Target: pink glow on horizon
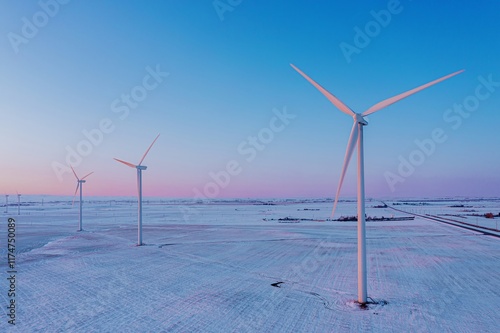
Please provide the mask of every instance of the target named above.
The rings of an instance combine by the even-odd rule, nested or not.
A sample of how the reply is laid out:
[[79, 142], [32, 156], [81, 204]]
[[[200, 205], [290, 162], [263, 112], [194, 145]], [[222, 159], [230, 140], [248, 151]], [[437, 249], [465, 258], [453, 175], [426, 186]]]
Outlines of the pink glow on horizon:
[[[366, 192], [367, 198], [388, 197], [419, 197], [466, 196], [480, 196], [491, 197], [500, 196], [500, 185], [493, 180], [487, 178], [477, 179], [456, 179], [451, 177], [447, 179], [421, 179], [417, 176], [409, 177], [404, 184], [399, 184], [395, 192], [391, 192], [383, 177], [372, 177], [367, 178]], [[288, 182], [282, 178], [278, 181], [268, 180], [253, 181], [246, 179], [235, 177], [225, 189], [219, 186], [216, 198], [260, 198], [269, 197], [287, 198], [300, 197], [334, 197], [337, 182], [332, 180], [325, 182], [313, 179], [309, 182], [305, 179], [298, 178]], [[76, 186], [76, 180], [72, 174], [65, 177], [63, 182], [58, 182], [51, 171], [34, 175], [29, 174], [26, 170], [12, 170], [8, 178], [4, 177], [0, 181], [2, 194], [9, 194], [13, 195], [17, 192], [26, 195], [30, 194], [39, 195], [72, 195]], [[153, 174], [145, 172], [143, 180], [143, 196], [150, 196], [178, 198], [195, 198], [195, 188], [208, 198], [212, 192], [205, 192], [205, 187], [209, 183], [215, 183], [208, 177], [200, 177], [195, 181], [180, 177], [168, 177], [155, 181]], [[136, 177], [134, 172], [126, 172], [122, 174], [117, 174], [112, 178], [101, 173], [95, 173], [88, 177], [83, 189], [84, 195], [93, 196], [133, 196], [137, 195]], [[346, 179], [346, 183], [339, 198], [351, 198], [356, 196], [356, 179]], [[78, 174], [87, 174], [90, 170], [82, 169], [77, 170]]]

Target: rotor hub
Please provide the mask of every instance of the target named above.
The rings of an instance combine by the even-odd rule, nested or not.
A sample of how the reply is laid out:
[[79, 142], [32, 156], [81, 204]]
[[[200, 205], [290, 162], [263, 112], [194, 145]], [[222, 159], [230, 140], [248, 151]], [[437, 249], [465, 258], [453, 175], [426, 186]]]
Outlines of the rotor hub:
[[362, 114], [356, 113], [353, 116], [353, 117], [356, 123], [358, 123], [364, 126], [368, 125], [368, 122], [363, 118]]

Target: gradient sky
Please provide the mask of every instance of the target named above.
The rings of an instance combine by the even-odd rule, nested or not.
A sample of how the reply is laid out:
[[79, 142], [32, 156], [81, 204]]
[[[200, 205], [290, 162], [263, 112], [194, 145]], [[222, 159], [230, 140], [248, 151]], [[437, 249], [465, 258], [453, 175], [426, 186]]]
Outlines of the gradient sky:
[[[83, 188], [87, 195], [136, 195], [135, 171], [111, 159], [115, 157], [136, 163], [157, 134], [162, 134], [144, 161], [144, 196], [193, 197], [196, 190], [217, 197], [334, 197], [352, 121], [288, 65], [294, 64], [359, 113], [377, 102], [460, 69], [467, 71], [369, 116], [365, 134], [366, 193], [368, 197], [445, 196], [500, 196], [500, 133], [500, 83], [484, 86], [483, 81], [500, 82], [500, 3], [496, 1], [366, 1], [362, 2], [302, 1], [67, 1], [0, 1], [0, 143], [0, 193], [72, 195], [76, 183], [73, 175], [66, 171], [58, 177], [53, 164], [66, 165], [67, 149], [89, 146], [83, 131], [98, 128], [102, 121], [113, 127], [91, 146], [90, 152], [74, 165], [79, 176], [94, 171]], [[422, 157], [414, 140], [429, 140], [438, 127], [446, 137], [403, 178], [398, 170], [402, 159]], [[352, 159], [341, 195], [351, 198], [356, 192], [356, 157]], [[239, 164], [227, 185], [214, 185], [210, 173], [225, 170], [229, 162]], [[146, 79], [150, 92], [141, 88], [149, 69], [163, 71], [156, 88], [154, 79]], [[296, 117], [284, 126], [273, 118], [283, 110]], [[141, 100], [131, 108], [121, 98], [134, 91]], [[267, 142], [256, 150], [248, 137], [260, 135]], [[391, 188], [386, 179], [389, 172], [402, 178]], [[471, 112], [454, 113], [453, 106], [466, 103]], [[348, 44], [358, 49], [348, 56], [341, 49]], [[377, 24], [373, 13], [378, 13], [387, 21]], [[368, 40], [355, 35], [368, 29]], [[270, 124], [280, 131], [270, 132]]]

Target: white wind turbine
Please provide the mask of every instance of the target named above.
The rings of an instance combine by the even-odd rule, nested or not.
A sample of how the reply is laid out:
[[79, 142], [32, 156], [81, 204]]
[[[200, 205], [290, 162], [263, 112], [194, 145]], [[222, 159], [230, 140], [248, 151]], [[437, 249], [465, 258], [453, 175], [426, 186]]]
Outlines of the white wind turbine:
[[90, 173], [86, 175], [80, 179], [77, 175], [72, 166], [70, 166], [73, 172], [73, 173], [77, 180], [77, 187], [76, 187], [73, 199], [73, 203], [71, 204], [74, 204], [74, 199], [77, 193], [78, 189], [80, 190], [79, 215], [79, 227], [77, 231], [82, 231], [82, 202], [83, 204], [82, 195], [82, 191], [83, 183], [87, 182], [86, 181], [85, 178], [92, 174], [93, 172]]
[[363, 117], [375, 112], [424, 89], [463, 72], [463, 70], [458, 71], [440, 78], [398, 95], [384, 100], [372, 106], [362, 113], [356, 113], [352, 110], [336, 97], [321, 86], [292, 64], [290, 65], [315, 87], [332, 103], [341, 111], [346, 114], [353, 117], [354, 121], [346, 151], [342, 170], [336, 194], [334, 205], [331, 216], [334, 216], [339, 197], [340, 192], [346, 171], [356, 145], [358, 145], [358, 170], [357, 205], [358, 229], [357, 233], [358, 243], [358, 302], [361, 304], [367, 304], [367, 286], [366, 263], [365, 213], [364, 167], [363, 138], [363, 126], [369, 125]]
[[152, 143], [146, 151], [137, 165], [115, 158], [115, 160], [128, 166], [137, 169], [137, 177], [138, 199], [138, 246], [141, 246], [143, 244], [142, 241], [142, 171], [147, 169], [147, 167], [142, 165], [141, 164], [145, 158], [149, 151], [160, 135], [159, 133]]

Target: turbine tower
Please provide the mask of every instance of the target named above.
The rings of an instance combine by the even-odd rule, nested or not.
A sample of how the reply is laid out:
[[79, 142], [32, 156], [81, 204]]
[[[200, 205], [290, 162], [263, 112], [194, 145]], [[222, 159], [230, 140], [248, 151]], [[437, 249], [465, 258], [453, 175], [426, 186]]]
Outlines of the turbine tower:
[[372, 106], [362, 113], [356, 113], [336, 97], [321, 86], [292, 64], [290, 65], [315, 87], [333, 104], [342, 112], [352, 117], [354, 121], [347, 146], [342, 169], [331, 216], [334, 216], [345, 174], [356, 145], [358, 146], [358, 160], [357, 176], [358, 180], [357, 193], [357, 213], [358, 223], [357, 228], [358, 256], [358, 302], [361, 304], [367, 304], [367, 283], [366, 260], [365, 214], [364, 164], [363, 141], [363, 127], [368, 124], [364, 117], [403, 99], [424, 89], [463, 72], [463, 70], [458, 71], [440, 78], [398, 95], [384, 100]]
[[140, 161], [137, 165], [115, 158], [114, 159], [119, 162], [124, 164], [132, 168], [137, 168], [137, 178], [138, 200], [138, 246], [141, 246], [143, 244], [142, 241], [142, 171], [148, 168], [145, 166], [141, 165], [146, 156], [160, 135], [159, 133], [151, 144], [142, 157]]
[[80, 190], [79, 215], [79, 226], [77, 231], [82, 231], [82, 202], [83, 204], [82, 195], [82, 191], [83, 183], [87, 182], [86, 181], [85, 178], [92, 174], [93, 172], [90, 173], [86, 175], [80, 179], [77, 175], [72, 166], [70, 166], [76, 179], [77, 179], [77, 186], [74, 195], [72, 204], [74, 204], [74, 199], [77, 193], [78, 189]]

